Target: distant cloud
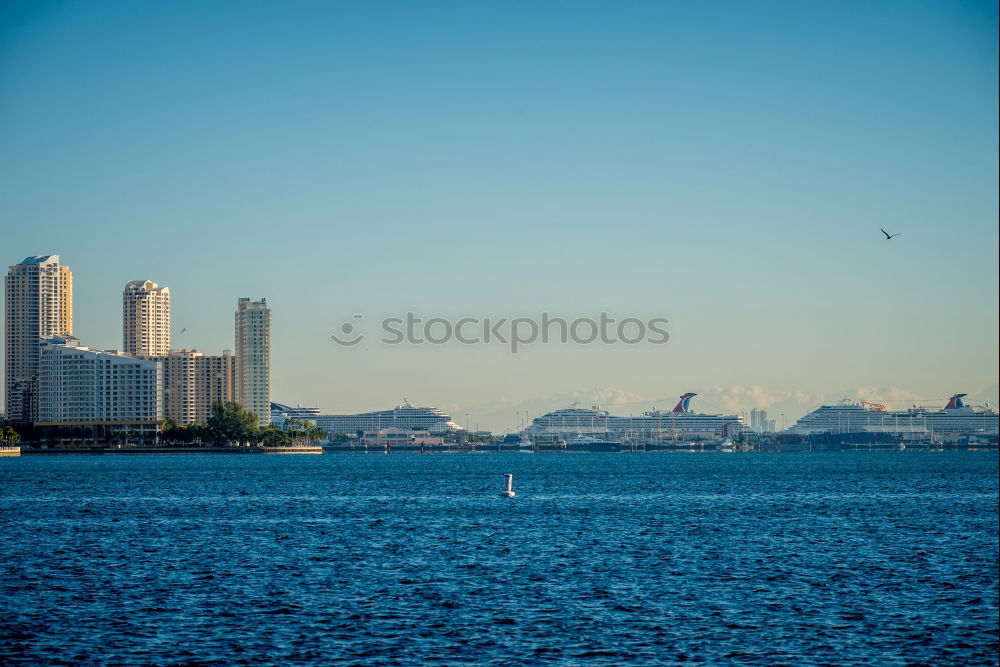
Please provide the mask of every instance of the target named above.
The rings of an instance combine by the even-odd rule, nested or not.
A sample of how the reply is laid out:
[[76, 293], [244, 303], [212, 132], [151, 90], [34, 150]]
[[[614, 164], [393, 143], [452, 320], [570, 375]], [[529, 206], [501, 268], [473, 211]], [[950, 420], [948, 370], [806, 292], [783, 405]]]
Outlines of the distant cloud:
[[771, 392], [757, 385], [745, 386], [735, 385], [724, 388], [713, 388], [709, 390], [718, 396], [724, 408], [731, 412], [744, 412], [754, 408], [768, 408], [780, 401], [787, 400], [792, 394]]
[[966, 402], [973, 404], [989, 404], [995, 408], [1000, 402], [1000, 389], [997, 384], [993, 385], [975, 393], [970, 393]]
[[885, 404], [891, 408], [901, 408], [922, 402], [924, 399], [919, 395], [898, 387], [885, 387], [879, 388], [868, 386], [863, 386], [855, 390], [854, 397], [863, 400]]
[[618, 406], [631, 405], [642, 401], [643, 397], [636, 393], [608, 387], [604, 388], [587, 391], [581, 394], [590, 398], [597, 404], [605, 406]]

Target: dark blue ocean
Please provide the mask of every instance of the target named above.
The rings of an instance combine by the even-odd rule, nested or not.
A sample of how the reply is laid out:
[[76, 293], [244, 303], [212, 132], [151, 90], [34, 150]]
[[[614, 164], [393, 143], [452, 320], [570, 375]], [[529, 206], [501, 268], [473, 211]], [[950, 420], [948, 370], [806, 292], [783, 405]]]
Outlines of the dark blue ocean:
[[[888, 451], [785, 453], [260, 455], [32, 456], [0, 459], [0, 664], [277, 665], [344, 663], [362, 665], [465, 664], [526, 665], [561, 664], [947, 665], [996, 664], [998, 619], [998, 453]], [[515, 499], [497, 495], [505, 472], [514, 473]]]

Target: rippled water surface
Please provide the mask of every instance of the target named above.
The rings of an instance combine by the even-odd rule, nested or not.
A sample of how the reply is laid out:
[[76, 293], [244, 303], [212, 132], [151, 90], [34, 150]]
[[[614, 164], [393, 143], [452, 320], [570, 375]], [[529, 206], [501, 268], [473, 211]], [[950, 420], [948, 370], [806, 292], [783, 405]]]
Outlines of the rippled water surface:
[[[313, 456], [28, 456], [0, 459], [0, 664], [402, 664], [653, 664], [699, 662], [718, 664], [997, 664], [998, 548], [996, 452], [827, 452], [822, 453], [333, 455]], [[514, 473], [516, 499], [498, 497], [504, 472]]]

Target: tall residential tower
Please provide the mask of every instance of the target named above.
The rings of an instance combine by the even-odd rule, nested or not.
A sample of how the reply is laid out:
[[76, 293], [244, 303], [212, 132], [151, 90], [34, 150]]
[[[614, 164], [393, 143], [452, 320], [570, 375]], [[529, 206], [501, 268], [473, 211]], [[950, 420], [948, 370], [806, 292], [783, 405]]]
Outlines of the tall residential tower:
[[235, 320], [236, 384], [236, 399], [243, 407], [257, 415], [259, 425], [264, 426], [270, 424], [270, 334], [271, 312], [267, 306], [266, 300], [252, 301], [248, 298], [239, 298]]
[[166, 356], [155, 358], [162, 363], [162, 392], [164, 399], [164, 416], [184, 425], [208, 423], [213, 402], [235, 402], [235, 359], [229, 350], [225, 350], [221, 356], [205, 356], [198, 350], [171, 350]]
[[154, 357], [166, 355], [170, 344], [170, 295], [169, 288], [160, 286], [149, 280], [134, 280], [127, 283], [123, 292], [123, 314], [122, 318], [123, 336], [123, 349], [126, 355], [137, 357]]
[[68, 267], [60, 264], [59, 255], [29, 256], [19, 264], [10, 266], [5, 283], [5, 340], [6, 386], [5, 416], [10, 422], [23, 423], [38, 421], [38, 375], [41, 338], [72, 334], [72, 277]]

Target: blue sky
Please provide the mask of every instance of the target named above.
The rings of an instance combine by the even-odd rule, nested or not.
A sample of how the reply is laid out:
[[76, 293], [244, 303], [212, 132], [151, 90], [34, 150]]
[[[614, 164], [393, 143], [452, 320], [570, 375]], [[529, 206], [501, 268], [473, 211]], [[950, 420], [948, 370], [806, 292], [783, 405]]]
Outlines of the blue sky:
[[[989, 2], [276, 3], [7, 2], [0, 11], [0, 245], [7, 265], [31, 254], [58, 253], [74, 272], [76, 334], [95, 348], [120, 346], [120, 290], [129, 279], [150, 279], [172, 288], [176, 345], [216, 352], [232, 346], [232, 313], [238, 296], [267, 297], [274, 311], [273, 398], [341, 412], [370, 409], [409, 400], [482, 416], [485, 427], [504, 428], [513, 404], [616, 395], [637, 406], [687, 391], [716, 392], [721, 408], [742, 409], [801, 395], [801, 411], [830, 393], [876, 387], [884, 395], [933, 400], [957, 391], [982, 392], [997, 383], [997, 8]], [[369, 323], [410, 310], [430, 317], [567, 315], [669, 316], [672, 340], [664, 346], [548, 346], [513, 356], [498, 346], [333, 346], [327, 335], [357, 312]], [[903, 233], [887, 243], [877, 228]]]

